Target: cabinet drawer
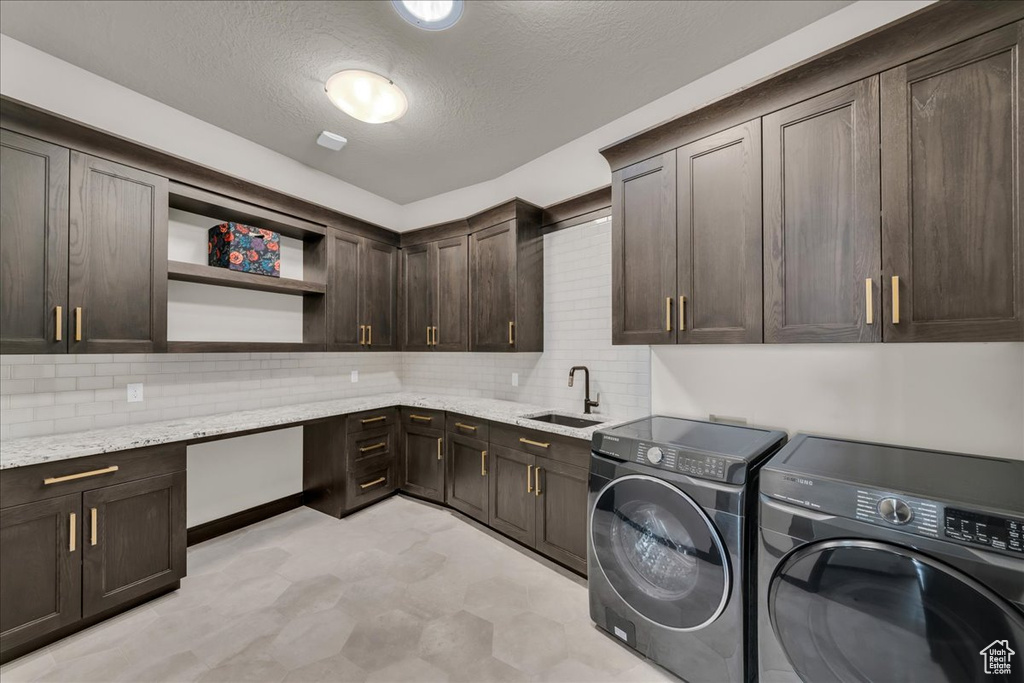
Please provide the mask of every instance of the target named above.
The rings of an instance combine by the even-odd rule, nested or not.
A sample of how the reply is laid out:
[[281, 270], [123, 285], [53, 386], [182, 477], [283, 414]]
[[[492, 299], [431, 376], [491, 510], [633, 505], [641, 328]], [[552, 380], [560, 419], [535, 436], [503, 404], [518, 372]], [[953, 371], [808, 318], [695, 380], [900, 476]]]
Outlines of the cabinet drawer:
[[445, 415], [444, 411], [421, 409], [423, 408], [416, 408], [402, 407], [401, 414], [402, 423], [407, 426], [434, 428], [435, 429], [444, 429], [445, 421]]
[[352, 510], [385, 497], [394, 491], [396, 487], [395, 475], [396, 471], [392, 461], [370, 467], [358, 474], [348, 474], [347, 481], [346, 510]]
[[144, 478], [186, 470], [186, 445], [182, 442], [58, 461], [7, 469], [0, 471], [0, 505], [7, 507], [99, 488]]
[[495, 423], [490, 428], [490, 441], [492, 445], [498, 445], [577, 466], [589, 469], [590, 451], [590, 441], [575, 439], [547, 432]]
[[362, 471], [368, 468], [391, 462], [394, 458], [395, 448], [395, 432], [393, 428], [386, 427], [384, 428], [350, 434], [347, 439], [346, 450], [346, 468], [348, 472]]
[[395, 424], [397, 410], [393, 408], [382, 409], [350, 414], [347, 419], [347, 432], [352, 433], [389, 426]]
[[446, 427], [447, 431], [456, 434], [473, 438], [485, 442], [489, 440], [489, 423], [485, 420], [460, 414], [452, 413], [447, 413]]

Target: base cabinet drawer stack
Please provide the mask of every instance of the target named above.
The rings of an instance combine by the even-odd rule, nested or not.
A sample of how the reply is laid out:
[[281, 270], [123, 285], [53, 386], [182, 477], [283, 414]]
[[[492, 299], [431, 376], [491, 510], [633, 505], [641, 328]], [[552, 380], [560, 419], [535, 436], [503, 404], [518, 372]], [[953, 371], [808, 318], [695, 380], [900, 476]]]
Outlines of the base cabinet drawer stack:
[[0, 475], [0, 491], [4, 507], [0, 509], [0, 660], [5, 661], [158, 594], [176, 588], [186, 573], [186, 508], [185, 445], [169, 445], [11, 469]]

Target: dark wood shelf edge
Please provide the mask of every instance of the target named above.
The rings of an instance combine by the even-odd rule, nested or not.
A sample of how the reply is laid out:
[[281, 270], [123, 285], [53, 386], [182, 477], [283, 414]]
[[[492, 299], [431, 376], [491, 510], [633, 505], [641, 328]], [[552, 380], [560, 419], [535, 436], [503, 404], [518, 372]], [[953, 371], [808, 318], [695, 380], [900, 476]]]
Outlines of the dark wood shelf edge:
[[278, 232], [286, 236], [302, 240], [314, 240], [322, 238], [326, 233], [326, 227], [226, 196], [172, 180], [169, 185], [169, 207], [206, 216], [216, 220], [237, 222]]
[[241, 272], [210, 266], [177, 261], [168, 261], [168, 280], [182, 281], [219, 286], [292, 295], [324, 295], [327, 286], [323, 283], [285, 278], [278, 278]]
[[315, 352], [324, 350], [324, 345], [320, 343], [294, 342], [256, 342], [234, 341], [167, 341], [167, 353], [197, 353], [201, 352], [218, 353], [247, 352]]

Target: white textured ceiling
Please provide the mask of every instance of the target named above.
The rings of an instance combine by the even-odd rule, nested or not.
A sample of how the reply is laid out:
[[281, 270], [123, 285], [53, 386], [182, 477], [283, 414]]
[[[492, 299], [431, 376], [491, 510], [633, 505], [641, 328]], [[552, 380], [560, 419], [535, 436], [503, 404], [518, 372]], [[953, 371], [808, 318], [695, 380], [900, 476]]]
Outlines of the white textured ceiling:
[[[6, 0], [0, 4], [0, 30], [11, 37], [376, 194], [402, 204], [494, 178], [849, 4], [847, 0], [632, 2], [469, 0], [461, 22], [445, 32], [426, 32], [403, 22], [386, 1], [341, 2], [168, 2], [25, 2]], [[334, 71], [360, 67], [391, 77], [409, 96], [409, 112], [397, 122], [377, 126], [358, 122], [333, 107], [323, 93], [323, 83]], [[349, 145], [338, 154], [315, 146], [315, 138], [324, 128], [348, 137]]]

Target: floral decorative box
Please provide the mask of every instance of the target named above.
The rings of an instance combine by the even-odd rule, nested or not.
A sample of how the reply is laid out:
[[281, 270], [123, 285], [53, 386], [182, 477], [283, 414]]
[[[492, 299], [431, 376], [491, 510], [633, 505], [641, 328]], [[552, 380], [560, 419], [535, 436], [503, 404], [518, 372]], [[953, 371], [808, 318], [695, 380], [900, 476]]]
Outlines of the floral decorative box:
[[280, 277], [280, 233], [233, 222], [216, 225], [209, 230], [208, 253], [208, 265], [244, 272], [275, 277]]

